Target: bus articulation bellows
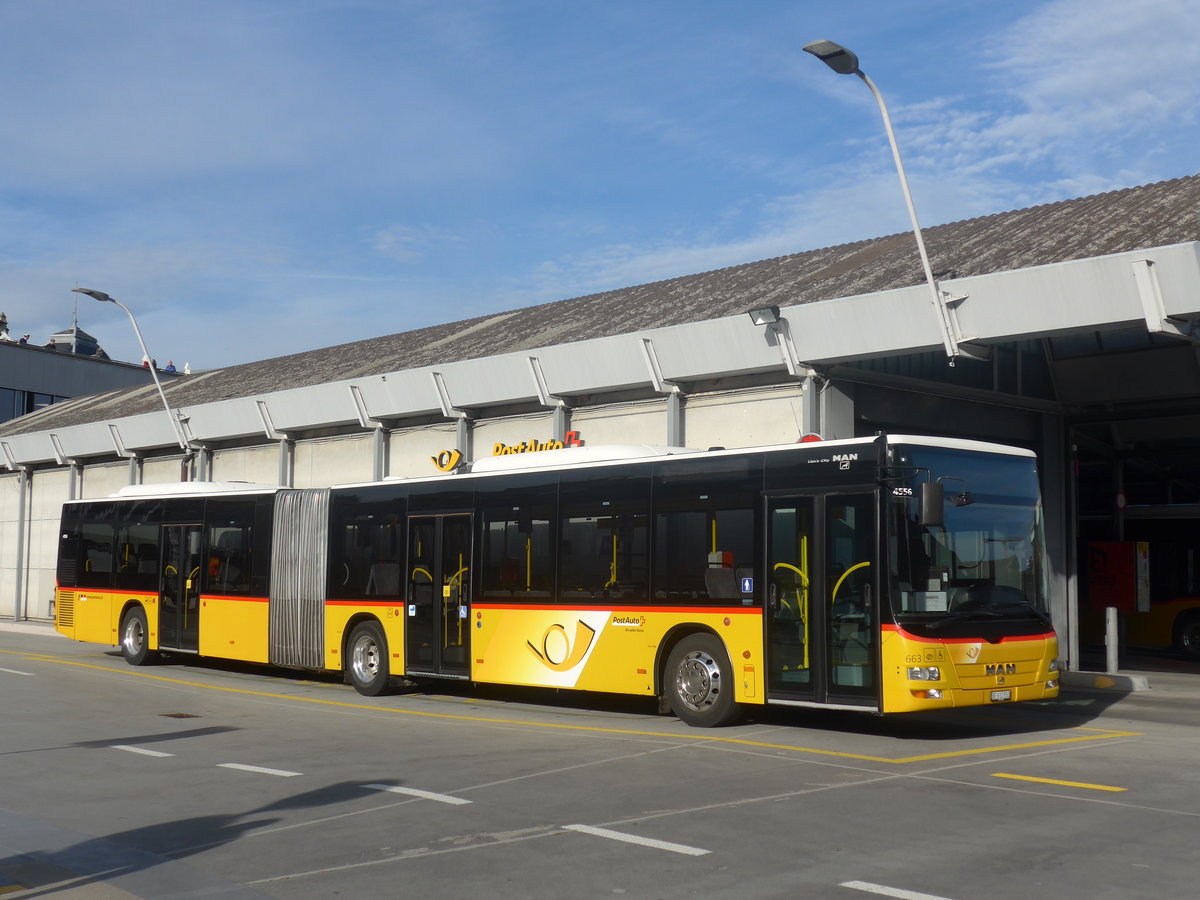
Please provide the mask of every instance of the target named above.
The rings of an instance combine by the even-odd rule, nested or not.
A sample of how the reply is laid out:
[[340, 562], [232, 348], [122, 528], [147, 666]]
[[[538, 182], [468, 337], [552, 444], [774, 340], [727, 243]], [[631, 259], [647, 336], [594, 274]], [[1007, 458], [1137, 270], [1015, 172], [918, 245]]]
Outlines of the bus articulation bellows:
[[681, 720], [700, 727], [726, 724], [747, 707], [764, 703], [845, 708], [884, 714], [1051, 698], [1058, 694], [1057, 643], [1048, 612], [1045, 550], [1035, 457], [1029, 451], [962, 440], [897, 435], [756, 449], [699, 451], [643, 447], [581, 447], [483, 460], [455, 474], [311, 490], [219, 482], [133, 486], [109, 497], [65, 504], [59, 546], [56, 627], [73, 639], [117, 646], [134, 666], [178, 653], [340, 673], [363, 695], [383, 695], [395, 679], [443, 679], [659, 696]]

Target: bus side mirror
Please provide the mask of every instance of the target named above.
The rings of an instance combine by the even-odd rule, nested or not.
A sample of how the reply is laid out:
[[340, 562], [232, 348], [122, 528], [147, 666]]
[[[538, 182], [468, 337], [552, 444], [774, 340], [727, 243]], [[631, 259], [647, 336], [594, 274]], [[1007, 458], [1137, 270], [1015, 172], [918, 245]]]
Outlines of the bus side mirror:
[[941, 483], [935, 482], [920, 483], [919, 489], [920, 509], [920, 521], [923, 526], [930, 527], [941, 527], [944, 523], [944, 489]]

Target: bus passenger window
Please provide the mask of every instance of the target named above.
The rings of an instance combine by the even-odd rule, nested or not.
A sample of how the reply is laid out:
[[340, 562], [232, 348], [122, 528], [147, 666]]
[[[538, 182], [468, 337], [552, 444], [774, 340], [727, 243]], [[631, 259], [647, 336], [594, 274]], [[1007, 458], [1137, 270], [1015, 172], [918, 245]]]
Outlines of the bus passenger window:
[[80, 529], [80, 569], [77, 584], [81, 587], [110, 587], [112, 582], [114, 530], [112, 524], [107, 522], [84, 522]]
[[115, 586], [123, 589], [156, 591], [158, 587], [159, 558], [158, 541], [159, 526], [155, 524], [129, 523], [119, 527], [117, 534], [118, 557], [115, 578]]
[[593, 600], [633, 602], [645, 602], [648, 593], [649, 507], [649, 478], [628, 477], [622, 479], [563, 482], [561, 497], [561, 525], [559, 597], [566, 602]]

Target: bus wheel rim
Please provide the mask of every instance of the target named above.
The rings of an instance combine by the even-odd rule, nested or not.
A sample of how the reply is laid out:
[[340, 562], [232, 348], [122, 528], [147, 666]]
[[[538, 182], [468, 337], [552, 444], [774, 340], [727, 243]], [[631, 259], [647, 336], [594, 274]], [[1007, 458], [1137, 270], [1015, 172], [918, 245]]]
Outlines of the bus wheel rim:
[[1200, 622], [1190, 624], [1185, 628], [1182, 634], [1182, 643], [1185, 649], [1193, 654], [1200, 654]]
[[362, 636], [355, 644], [352, 656], [352, 664], [355, 677], [362, 682], [370, 682], [375, 678], [379, 670], [379, 651], [375, 641], [368, 636]]
[[705, 710], [714, 704], [721, 689], [721, 675], [719, 666], [714, 658], [708, 653], [696, 650], [689, 653], [682, 659], [676, 674], [676, 686], [680, 698], [688, 708], [697, 711]]
[[142, 647], [144, 640], [144, 635], [140, 621], [136, 616], [131, 616], [126, 624], [123, 637], [123, 646], [126, 651], [131, 654], [137, 653]]

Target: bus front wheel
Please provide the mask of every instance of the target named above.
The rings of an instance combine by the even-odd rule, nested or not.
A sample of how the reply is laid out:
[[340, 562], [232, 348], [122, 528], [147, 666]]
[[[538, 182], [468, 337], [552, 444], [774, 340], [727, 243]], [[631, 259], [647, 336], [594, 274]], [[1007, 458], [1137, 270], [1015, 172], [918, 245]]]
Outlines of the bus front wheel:
[[158, 653], [149, 649], [147, 617], [143, 608], [139, 606], [132, 606], [122, 618], [120, 648], [124, 658], [130, 665], [139, 666], [152, 664], [158, 660]]
[[668, 657], [665, 680], [667, 698], [670, 708], [681, 721], [696, 727], [716, 727], [730, 723], [737, 717], [740, 711], [734, 700], [734, 689], [732, 671], [726, 652], [720, 640], [711, 634], [695, 634], [684, 638], [674, 647]]
[[347, 644], [347, 672], [349, 680], [360, 694], [367, 696], [380, 696], [387, 693], [390, 685], [387, 641], [381, 627], [376, 622], [362, 622], [353, 629]]

